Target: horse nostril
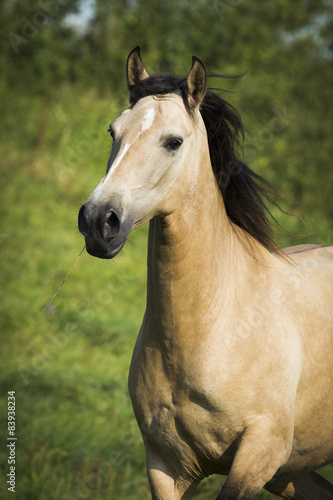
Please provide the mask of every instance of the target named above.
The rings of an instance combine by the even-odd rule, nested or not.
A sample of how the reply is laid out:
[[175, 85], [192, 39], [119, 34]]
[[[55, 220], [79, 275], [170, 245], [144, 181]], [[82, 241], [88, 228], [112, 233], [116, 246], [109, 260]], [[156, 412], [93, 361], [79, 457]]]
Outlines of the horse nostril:
[[85, 210], [85, 205], [83, 204], [80, 209], [79, 211], [78, 220], [78, 227], [80, 232], [85, 236], [88, 234], [88, 227]]
[[115, 237], [119, 232], [120, 226], [120, 222], [118, 217], [116, 213], [112, 210], [111, 210], [108, 215], [104, 223], [104, 235], [105, 239], [110, 239]]

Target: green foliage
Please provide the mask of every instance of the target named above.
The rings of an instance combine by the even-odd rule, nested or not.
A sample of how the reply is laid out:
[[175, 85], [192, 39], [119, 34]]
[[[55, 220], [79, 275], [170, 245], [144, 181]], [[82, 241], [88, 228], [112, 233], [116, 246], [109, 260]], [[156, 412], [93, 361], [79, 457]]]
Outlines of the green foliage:
[[[1, 354], [0, 431], [0, 497], [6, 498], [7, 451], [4, 445], [7, 435], [6, 413], [7, 391], [16, 390], [17, 418], [17, 500], [130, 499], [149, 499], [142, 444], [127, 392], [127, 371], [145, 305], [146, 251], [147, 226], [135, 231], [120, 256], [110, 263], [94, 259], [83, 253], [69, 278], [45, 314], [42, 310], [65, 277], [84, 245], [76, 223], [78, 209], [104, 173], [110, 149], [110, 139], [106, 132], [108, 125], [127, 104], [124, 67], [128, 51], [140, 42], [148, 71], [171, 70], [182, 73], [188, 72], [193, 52], [201, 57], [211, 71], [236, 74], [249, 69], [248, 75], [238, 82], [211, 80], [211, 84], [231, 87], [239, 92], [224, 96], [239, 109], [250, 132], [245, 144], [245, 160], [285, 195], [291, 207], [306, 219], [306, 226], [296, 218], [273, 212], [282, 226], [291, 233], [312, 233], [301, 240], [333, 244], [331, 187], [333, 183], [332, 154], [332, 119], [328, 104], [333, 101], [332, 46], [332, 1], [267, 2], [221, 1], [130, 1], [96, 0], [93, 18], [83, 32], [65, 23], [66, 16], [78, 10], [84, 2], [77, 0], [47, 0], [40, 2], [5, 0], [0, 4], [0, 84], [1, 120], [0, 165], [2, 182], [0, 244], [1, 254], [0, 271], [2, 280], [0, 325], [2, 336]], [[201, 484], [196, 498], [215, 498], [221, 486], [222, 478], [212, 477]], [[37, 12], [49, 10], [49, 18], [39, 25]], [[292, 238], [280, 239], [284, 245], [296, 244]], [[332, 478], [332, 469], [327, 467], [323, 473]], [[256, 498], [267, 498], [266, 492]]]
[[[91, 92], [75, 100], [76, 94], [70, 88], [63, 88], [46, 104], [36, 99], [29, 102], [29, 127], [23, 144], [17, 132], [1, 145], [1, 158], [7, 158], [2, 167], [2, 177], [5, 187], [1, 202], [2, 219], [1, 238], [1, 266], [2, 282], [8, 284], [1, 291], [1, 319], [2, 343], [1, 414], [4, 418], [8, 390], [16, 390], [17, 436], [17, 499], [53, 499], [80, 498], [86, 490], [92, 498], [127, 498], [135, 484], [147, 493], [142, 445], [127, 393], [127, 371], [145, 300], [146, 227], [135, 232], [123, 256], [111, 263], [93, 260], [85, 252], [52, 306], [44, 314], [42, 310], [67, 273], [84, 244], [76, 227], [77, 210], [103, 171], [110, 143], [106, 129], [114, 114], [107, 101], [99, 101]], [[26, 101], [24, 97], [14, 102], [7, 102], [7, 109], [23, 121], [27, 108]], [[0, 452], [3, 480], [7, 470], [7, 449], [1, 445]], [[7, 438], [7, 421], [2, 417], [0, 431], [2, 442]], [[0, 481], [1, 498], [6, 498], [6, 481]], [[81, 113], [85, 113], [86, 125], [82, 126]]]
[[22, 0], [5, 0], [0, 7], [0, 30], [1, 34], [0, 43], [0, 67], [2, 79], [13, 87], [41, 93], [60, 82], [74, 77], [74, 64], [78, 53], [76, 45], [78, 41], [74, 29], [63, 22], [68, 14], [77, 12], [80, 0], [40, 0], [36, 1]]

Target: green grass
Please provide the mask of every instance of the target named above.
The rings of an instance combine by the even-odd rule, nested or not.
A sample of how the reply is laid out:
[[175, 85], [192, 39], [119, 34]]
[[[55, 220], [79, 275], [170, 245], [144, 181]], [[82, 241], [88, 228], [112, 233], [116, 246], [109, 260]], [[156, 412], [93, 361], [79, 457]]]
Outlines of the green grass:
[[[150, 499], [143, 447], [127, 391], [127, 375], [132, 352], [145, 306], [146, 258], [147, 226], [134, 231], [121, 255], [111, 262], [91, 258], [84, 252], [70, 276], [46, 313], [41, 312], [68, 272], [85, 244], [77, 229], [77, 211], [104, 173], [111, 141], [105, 131], [109, 122], [119, 113], [119, 107], [110, 108], [111, 99], [99, 99], [92, 93], [77, 93], [72, 89], [64, 87], [53, 92], [43, 101], [33, 96], [12, 96], [4, 89], [0, 90], [6, 121], [2, 125], [2, 137], [0, 148], [2, 186], [0, 243], [1, 253], [1, 347], [0, 440], [0, 498], [11, 498], [7, 491], [6, 476], [8, 472], [6, 440], [8, 435], [6, 417], [7, 391], [16, 390], [16, 478], [16, 500], [128, 499]], [[222, 478], [215, 476], [201, 483], [196, 499], [215, 498], [222, 484]], [[256, 498], [267, 498], [267, 493], [259, 493]]]

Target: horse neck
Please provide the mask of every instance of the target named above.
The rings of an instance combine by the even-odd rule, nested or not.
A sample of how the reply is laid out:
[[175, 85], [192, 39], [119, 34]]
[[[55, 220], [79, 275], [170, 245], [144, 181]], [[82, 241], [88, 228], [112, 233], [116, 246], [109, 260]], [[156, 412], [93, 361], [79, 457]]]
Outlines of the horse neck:
[[[151, 337], [149, 342], [162, 343], [164, 352], [180, 342], [189, 347], [191, 340], [196, 344], [207, 329], [204, 325], [214, 323], [223, 308], [228, 309], [233, 293], [237, 288], [237, 281], [241, 280], [244, 287], [244, 276], [256, 276], [256, 267], [260, 266], [269, 253], [260, 245], [238, 228], [231, 225], [228, 219], [220, 190], [217, 185], [208, 156], [201, 159], [200, 173], [190, 195], [185, 198], [182, 205], [173, 213], [163, 219], [155, 218], [150, 222], [148, 245], [147, 309], [146, 314], [147, 335]], [[249, 251], [249, 241], [251, 245], [251, 255]]]

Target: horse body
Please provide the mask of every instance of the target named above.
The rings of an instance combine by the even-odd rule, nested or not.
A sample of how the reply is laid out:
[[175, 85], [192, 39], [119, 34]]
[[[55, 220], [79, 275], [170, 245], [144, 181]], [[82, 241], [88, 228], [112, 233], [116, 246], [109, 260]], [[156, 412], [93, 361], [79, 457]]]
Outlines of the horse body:
[[[145, 443], [148, 473], [153, 499], [178, 500], [192, 497], [200, 480], [213, 473], [229, 474], [218, 499], [249, 499], [263, 487], [285, 498], [333, 498], [331, 485], [311, 471], [333, 459], [332, 409], [333, 317], [333, 247], [294, 248], [286, 251], [287, 256], [271, 253], [254, 237], [230, 219], [221, 190], [212, 169], [206, 130], [199, 108], [206, 90], [204, 65], [196, 58], [187, 80], [188, 101], [178, 92], [142, 95], [134, 106], [112, 124], [114, 142], [107, 173], [80, 211], [79, 226], [86, 238], [87, 250], [95, 256], [110, 258], [119, 252], [132, 228], [150, 220], [148, 252], [147, 307], [133, 355], [129, 377], [129, 389], [134, 411]], [[140, 82], [149, 78], [143, 66], [138, 49], [134, 49], [128, 59], [128, 85], [135, 90]]]
[[[216, 211], [213, 210], [214, 179], [209, 183], [209, 169], [205, 169], [204, 182], [200, 178], [192, 202], [183, 200], [189, 211], [182, 208], [162, 222], [156, 217], [150, 224], [149, 237], [147, 310], [134, 352], [129, 379], [129, 388], [135, 412], [149, 456], [158, 457], [153, 459], [152, 472], [157, 461], [167, 477], [172, 477], [183, 493], [203, 477], [216, 472], [224, 474], [230, 471], [238, 444], [246, 433], [255, 432], [254, 450], [248, 451], [256, 462], [268, 451], [269, 471], [261, 480], [263, 486], [279, 468], [285, 473], [317, 468], [333, 457], [333, 440], [331, 418], [333, 406], [327, 404], [332, 382], [332, 314], [333, 288], [329, 280], [326, 289], [323, 284], [333, 273], [333, 247], [292, 254], [294, 264], [271, 254], [238, 230], [238, 235], [228, 224], [220, 193], [216, 192]], [[203, 241], [203, 230], [214, 221], [215, 225], [212, 239]], [[322, 267], [323, 276], [318, 280], [318, 271]], [[250, 461], [247, 456], [246, 469]]]

